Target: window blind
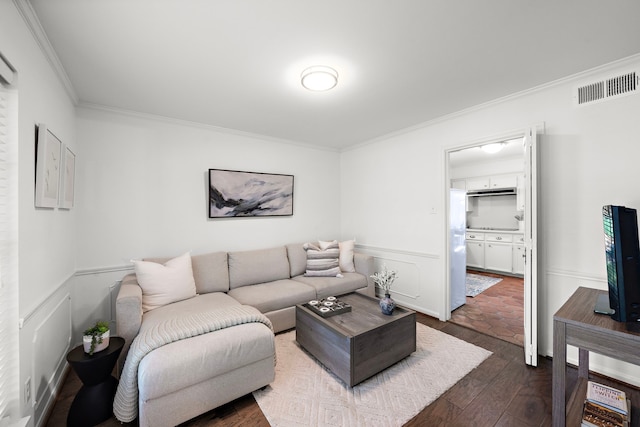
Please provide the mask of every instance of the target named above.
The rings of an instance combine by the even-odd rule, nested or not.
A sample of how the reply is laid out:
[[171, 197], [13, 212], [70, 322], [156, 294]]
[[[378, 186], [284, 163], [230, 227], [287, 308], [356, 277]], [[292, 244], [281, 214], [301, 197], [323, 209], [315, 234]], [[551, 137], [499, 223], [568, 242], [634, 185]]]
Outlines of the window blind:
[[10, 418], [16, 420], [19, 416], [20, 392], [18, 376], [19, 369], [18, 334], [18, 226], [17, 143], [17, 92], [4, 85], [0, 79], [0, 423]]

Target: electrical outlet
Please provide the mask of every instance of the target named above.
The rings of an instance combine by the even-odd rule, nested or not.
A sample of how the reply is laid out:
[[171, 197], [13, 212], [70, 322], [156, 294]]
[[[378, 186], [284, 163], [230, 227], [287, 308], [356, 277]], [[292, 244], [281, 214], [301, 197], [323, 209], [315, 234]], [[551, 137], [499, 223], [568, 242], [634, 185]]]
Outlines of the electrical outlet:
[[26, 404], [28, 404], [30, 402], [31, 398], [31, 378], [29, 377], [26, 381], [24, 387], [24, 399]]

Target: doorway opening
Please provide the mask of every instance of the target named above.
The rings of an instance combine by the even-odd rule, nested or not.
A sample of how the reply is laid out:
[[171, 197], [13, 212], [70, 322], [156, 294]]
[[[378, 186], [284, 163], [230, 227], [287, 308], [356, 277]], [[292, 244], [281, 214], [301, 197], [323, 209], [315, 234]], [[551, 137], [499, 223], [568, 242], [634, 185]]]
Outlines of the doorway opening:
[[[450, 292], [454, 293], [454, 285], [455, 269], [464, 269], [465, 300], [461, 305], [452, 302], [450, 321], [469, 328], [523, 347], [525, 339], [524, 222], [524, 191], [525, 154], [522, 136], [506, 138], [448, 152], [447, 166], [450, 188], [466, 191], [464, 249], [466, 261], [462, 267], [450, 261]], [[456, 242], [452, 236], [449, 242]], [[456, 251], [450, 247], [450, 252]]]

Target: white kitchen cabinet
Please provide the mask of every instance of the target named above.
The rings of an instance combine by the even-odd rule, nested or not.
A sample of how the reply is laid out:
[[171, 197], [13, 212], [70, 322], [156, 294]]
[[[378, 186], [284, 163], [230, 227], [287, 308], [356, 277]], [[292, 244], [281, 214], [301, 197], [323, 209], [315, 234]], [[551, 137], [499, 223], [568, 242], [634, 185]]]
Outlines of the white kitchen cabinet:
[[470, 178], [466, 178], [466, 190], [470, 191], [491, 190], [510, 188], [516, 188], [518, 184], [518, 174], [506, 174], [504, 175], [500, 175], [480, 177]]
[[511, 243], [513, 238], [513, 235], [508, 233], [486, 233], [485, 235], [485, 239], [487, 242], [508, 243], [506, 242]]
[[474, 267], [484, 269], [484, 259], [485, 255], [484, 246], [484, 241], [466, 240], [466, 249], [467, 267]]
[[485, 242], [485, 269], [505, 272], [512, 273], [512, 243], [507, 243]]
[[517, 174], [509, 174], [507, 175], [498, 175], [490, 177], [490, 189], [517, 188]]
[[467, 179], [466, 182], [466, 186], [468, 191], [483, 190], [489, 190], [490, 188], [490, 181], [489, 177], [484, 177], [486, 178], [477, 178]]
[[466, 180], [464, 179], [457, 179], [451, 181], [451, 188], [464, 190], [468, 189], [466, 187]]
[[489, 232], [466, 231], [467, 266], [485, 270], [522, 275], [524, 274], [524, 234]]
[[513, 244], [513, 260], [512, 273], [517, 274], [524, 275], [525, 260], [524, 256], [525, 254], [524, 245], [519, 245]]
[[466, 240], [473, 240], [484, 241], [485, 239], [485, 234], [481, 232], [473, 232], [467, 231], [465, 237]]

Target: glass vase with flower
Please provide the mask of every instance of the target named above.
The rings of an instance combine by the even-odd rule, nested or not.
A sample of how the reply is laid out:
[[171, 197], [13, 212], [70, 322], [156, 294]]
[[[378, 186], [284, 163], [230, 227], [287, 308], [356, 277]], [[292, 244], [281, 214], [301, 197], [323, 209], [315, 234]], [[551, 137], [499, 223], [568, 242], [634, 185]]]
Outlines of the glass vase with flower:
[[390, 295], [390, 289], [397, 277], [397, 271], [388, 269], [386, 265], [383, 265], [382, 271], [374, 273], [371, 277], [376, 285], [384, 291], [384, 298], [381, 298], [380, 305], [382, 313], [386, 315], [391, 315], [395, 306], [395, 302]]

